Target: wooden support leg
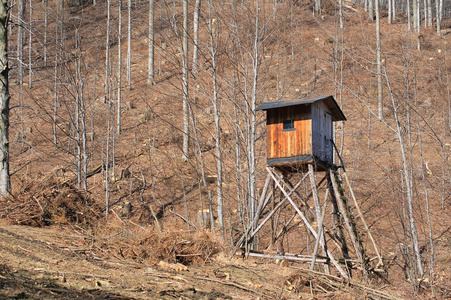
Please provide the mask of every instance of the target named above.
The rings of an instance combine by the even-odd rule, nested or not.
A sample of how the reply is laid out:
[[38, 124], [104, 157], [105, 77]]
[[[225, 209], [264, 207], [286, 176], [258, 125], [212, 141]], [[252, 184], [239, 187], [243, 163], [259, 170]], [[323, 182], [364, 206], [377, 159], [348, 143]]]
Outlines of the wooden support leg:
[[[252, 238], [261, 228], [279, 209], [288, 198], [289, 200], [289, 196], [293, 193], [294, 190], [292, 190], [288, 193], [287, 193], [283, 190], [285, 192], [284, 195], [284, 199], [282, 199], [268, 215], [260, 224], [252, 233], [249, 237], [250, 238]], [[295, 187], [296, 190], [299, 186], [307, 176], [307, 174]]]
[[[309, 163], [308, 167], [311, 186], [314, 203], [316, 212], [316, 216], [318, 224], [318, 234], [324, 245], [323, 254], [326, 255], [326, 251], [327, 247], [325, 241], [325, 239], [322, 226], [323, 226], [323, 223], [324, 213], [322, 214], [318, 195], [316, 183], [315, 181], [313, 165]], [[324, 265], [324, 270], [326, 274], [330, 274], [329, 269], [327, 265]], [[327, 192], [326, 194], [326, 198], [324, 204], [324, 209], [326, 206], [327, 196]], [[314, 261], [311, 265], [311, 269], [313, 269]], [[317, 246], [315, 246], [315, 251], [318, 251], [317, 250]], [[313, 254], [316, 256], [316, 252]], [[319, 241], [317, 240], [316, 245]]]
[[350, 218], [348, 209], [346, 205], [344, 204], [344, 200], [341, 195], [333, 172], [330, 168], [329, 172], [332, 182], [333, 188], [340, 212], [344, 220], [351, 239], [353, 245], [357, 255], [359, 263], [360, 263], [363, 269], [364, 276], [366, 277], [368, 276], [367, 271], [367, 264], [365, 260], [365, 254], [363, 246], [361, 242], [355, 225]]
[[[312, 261], [310, 265], [310, 270], [313, 270], [317, 254], [319, 244], [320, 244], [321, 239], [325, 245], [325, 241], [323, 233], [323, 223], [327, 205], [328, 191], [327, 189], [326, 191], [326, 195], [324, 203], [322, 212], [320, 216], [318, 227], [318, 237], [316, 240], [313, 254]], [[330, 273], [328, 268], [326, 269], [325, 267], [325, 271], [328, 275]], [[327, 247], [323, 248], [325, 254], [326, 252]]]
[[342, 225], [342, 221], [339, 212], [339, 210], [335, 194], [333, 188], [329, 172], [327, 173], [328, 187], [330, 190], [331, 197], [331, 201], [333, 206], [333, 217], [335, 217], [334, 221], [336, 228], [336, 233], [335, 237], [338, 241], [340, 244], [341, 251], [345, 259], [350, 259], [349, 253]]
[[[282, 181], [283, 183], [283, 178], [276, 174], [268, 167], [267, 168], [267, 169], [276, 184], [279, 188], [284, 194], [293, 207], [295, 209], [302, 219], [307, 227], [316, 239], [318, 239], [318, 236], [316, 232], [310, 224], [302, 212], [290, 197], [281, 184]], [[334, 258], [332, 254], [326, 249], [326, 252], [328, 256], [334, 265], [340, 273], [344, 278], [349, 278], [345, 271], [340, 267], [338, 263]], [[325, 247], [324, 246], [320, 239], [321, 246]]]
[[[251, 226], [248, 227], [248, 228], [240, 238], [232, 251], [232, 256], [236, 254], [237, 249], [243, 245], [246, 242], [252, 239], [253, 237], [261, 228], [284, 203], [287, 199], [286, 196], [284, 199], [279, 202], [263, 221], [260, 225], [258, 225], [252, 232], [251, 230]], [[265, 202], [262, 206], [262, 212], [274, 192], [267, 195], [267, 196], [264, 202]], [[308, 175], [307, 173], [295, 187], [294, 190], [298, 188], [300, 184], [304, 181]], [[258, 223], [258, 218], [261, 216], [256, 217], [252, 221], [252, 225], [255, 221]], [[289, 194], [294, 193], [292, 189]], [[250, 236], [249, 232], [251, 232]]]
[[377, 267], [382, 266], [383, 266], [383, 261], [381, 256], [379, 252], [375, 241], [364, 218], [362, 213], [361, 212], [355, 196], [351, 186], [348, 179], [347, 175], [345, 171], [342, 172], [343, 176], [349, 189], [351, 196], [353, 199], [354, 204], [363, 224], [367, 233], [369, 237], [372, 242], [374, 249], [376, 252], [379, 261]]

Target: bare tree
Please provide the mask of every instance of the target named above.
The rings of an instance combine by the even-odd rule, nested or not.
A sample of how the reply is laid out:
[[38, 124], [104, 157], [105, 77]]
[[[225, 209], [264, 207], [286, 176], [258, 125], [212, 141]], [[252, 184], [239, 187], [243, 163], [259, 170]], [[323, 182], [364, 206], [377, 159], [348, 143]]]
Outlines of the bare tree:
[[33, 87], [32, 86], [32, 27], [33, 15], [32, 0], [30, 0], [29, 3], [29, 33], [28, 31], [29, 35], [28, 48], [29, 46], [28, 53], [28, 60], [29, 78], [29, 88]]
[[44, 67], [48, 66], [47, 65], [47, 53], [48, 49], [47, 44], [47, 39], [48, 21], [48, 0], [44, 0]]
[[192, 69], [192, 73], [195, 74], [197, 73], [198, 56], [198, 52], [199, 48], [198, 43], [199, 33], [198, 35], [199, 23], [199, 17], [201, 4], [201, 0], [196, 0], [195, 3], [194, 9], [193, 24], [193, 54]]
[[374, 18], [373, 1], [375, 0], [368, 0], [368, 9], [369, 19], [372, 21]]
[[18, 20], [17, 37], [17, 52], [18, 74], [18, 79], [19, 85], [23, 85], [23, 57], [24, 37], [25, 19], [26, 7], [25, 0], [18, 0], [18, 9], [17, 16]]
[[122, 68], [122, 53], [121, 49], [122, 33], [122, 0], [119, 0], [118, 23], [118, 57], [117, 84], [118, 84], [117, 91], [117, 133], [120, 134], [121, 130], [121, 112], [122, 78], [122, 72], [121, 74]]
[[127, 39], [127, 80], [128, 88], [130, 91], [131, 87], [131, 36], [132, 32], [131, 25], [131, 20], [132, 0], [128, 0], [128, 20]]
[[388, 4], [387, 2], [388, 8], [388, 14], [387, 21], [388, 19], [388, 24], [391, 24], [392, 20], [392, 1], [394, 0], [388, 0]]
[[376, 42], [377, 70], [377, 80], [378, 102], [378, 117], [379, 119], [383, 119], [383, 104], [382, 77], [381, 64], [382, 66], [381, 57], [381, 45], [380, 22], [380, 15], [379, 0], [375, 0], [376, 25]]
[[315, 0], [314, 3], [314, 11], [316, 14], [320, 14], [321, 12], [321, 0]]
[[109, 88], [109, 83], [110, 73], [109, 75], [110, 67], [110, 62], [109, 64], [110, 58], [109, 59], [110, 51], [110, 28], [111, 8], [111, 0], [107, 0], [107, 17], [106, 34], [106, 38], [105, 59], [105, 91], [107, 92]]
[[21, 123], [20, 132], [20, 139], [23, 140], [24, 134], [24, 125], [23, 106], [24, 108], [23, 99], [23, 91], [24, 63], [23, 59], [24, 37], [25, 21], [26, 5], [25, 0], [18, 0], [18, 24], [19, 24], [17, 32], [17, 57], [18, 73], [19, 95], [19, 111]]
[[182, 53], [182, 68], [183, 76], [182, 80], [183, 100], [183, 138], [182, 159], [186, 162], [189, 158], [189, 109], [188, 82], [188, 0], [183, 0], [183, 30]]
[[[105, 214], [107, 218], [109, 213], [110, 195], [110, 180], [111, 176], [110, 172], [110, 159], [111, 135], [111, 123], [112, 101], [108, 102], [108, 123], [107, 127], [106, 148], [105, 170], [105, 203], [106, 205]], [[108, 93], [109, 95], [109, 90]]]
[[255, 215], [256, 193], [256, 162], [255, 151], [257, 127], [255, 111], [258, 91], [257, 87], [259, 78], [260, 50], [260, 46], [259, 42], [260, 38], [259, 10], [260, 12], [259, 1], [257, 0], [255, 6], [255, 22], [252, 59], [252, 72], [253, 76], [252, 81], [252, 90], [251, 101], [249, 111], [250, 115], [249, 158], [249, 173], [250, 189], [249, 193], [250, 199], [250, 210], [252, 219]]
[[54, 95], [53, 116], [53, 133], [54, 147], [56, 148], [58, 143], [57, 132], [57, 125], [58, 105], [59, 101], [58, 88], [58, 52], [57, 50], [55, 54], [54, 75]]
[[429, 271], [431, 283], [431, 290], [433, 294], [435, 294], [434, 287], [434, 273], [435, 255], [433, 235], [431, 216], [430, 207], [429, 195], [428, 190], [426, 179], [426, 175], [425, 164], [423, 155], [422, 140], [422, 135], [421, 131], [420, 122], [417, 117], [418, 142], [420, 154], [421, 162], [420, 160], [421, 166], [421, 178], [423, 183], [424, 189], [424, 193], [426, 210], [426, 214], [428, 226], [428, 234], [430, 250]]
[[413, 23], [414, 33], [419, 33], [420, 31], [420, 23], [419, 4], [419, 0], [412, 0], [413, 6], [412, 4], [413, 16]]
[[154, 0], [149, 0], [149, 17], [148, 48], [148, 67], [147, 84], [149, 85], [153, 84], [154, 78]]
[[436, 8], [436, 26], [437, 34], [440, 38], [441, 34], [441, 10], [442, 4], [441, 0], [435, 0]]
[[76, 57], [75, 64], [74, 93], [76, 98], [75, 101], [75, 110], [74, 112], [75, 120], [77, 153], [77, 175], [79, 188], [82, 184], [84, 190], [87, 190], [87, 157], [88, 159], [87, 150], [86, 121], [85, 113], [84, 88], [83, 67], [82, 69], [83, 59], [83, 52], [81, 48], [81, 39], [77, 28], [76, 33]]
[[[407, 0], [406, 6], [407, 22], [408, 31], [412, 30], [411, 29], [411, 13], [410, 0]], [[416, 0], [412, 0], [414, 1]]]
[[[404, 177], [404, 181], [407, 204], [407, 209], [409, 221], [409, 231], [412, 244], [412, 250], [418, 273], [420, 278], [423, 278], [424, 273], [422, 263], [418, 236], [418, 232], [416, 226], [416, 221], [414, 213], [414, 188], [412, 180], [412, 173], [409, 168], [408, 154], [406, 150], [405, 134], [406, 128], [403, 128], [400, 118], [399, 108], [399, 104], [396, 103], [395, 96], [388, 77], [386, 73], [384, 75], [389, 93], [389, 96], [391, 100], [391, 106], [394, 122], [396, 125], [395, 129], [386, 123], [384, 124], [393, 131], [397, 138], [400, 149], [402, 168], [402, 176]], [[418, 278], [413, 278], [412, 284], [416, 284]], [[410, 121], [407, 125], [410, 126]]]
[[0, 62], [1, 66], [0, 79], [0, 151], [0, 193], [3, 197], [8, 194], [10, 190], [9, 156], [9, 102], [10, 98], [9, 91], [9, 84], [8, 71], [9, 73], [7, 50], [8, 39], [7, 35], [8, 17], [8, 0], [2, 0], [2, 4], [0, 7]]
[[392, 6], [392, 15], [391, 13], [392, 18], [391, 18], [393, 21], [396, 20], [396, 0], [391, 0]]
[[[219, 111], [217, 77], [217, 52], [219, 32], [217, 22], [214, 22], [212, 15], [212, 1], [210, 0], [208, 5], [209, 11], [209, 17], [208, 26], [210, 34], [210, 56], [212, 64], [212, 80], [213, 92], [212, 101], [214, 113], [215, 125], [216, 130], [215, 141], [216, 154], [217, 166], [217, 205], [218, 219], [219, 227], [221, 231], [224, 229], [224, 221], [222, 186], [223, 182], [221, 140], [221, 135]], [[212, 26], [215, 25], [215, 28]]]

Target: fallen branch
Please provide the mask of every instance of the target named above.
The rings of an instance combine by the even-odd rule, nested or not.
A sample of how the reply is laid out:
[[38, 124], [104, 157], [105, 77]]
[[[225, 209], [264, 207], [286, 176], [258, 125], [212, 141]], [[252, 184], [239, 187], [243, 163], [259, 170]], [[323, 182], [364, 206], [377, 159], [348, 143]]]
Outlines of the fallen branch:
[[111, 277], [111, 275], [107, 275], [91, 274], [85, 273], [71, 272], [59, 271], [47, 270], [43, 268], [34, 268], [29, 270], [39, 272], [53, 274], [69, 275], [78, 276], [88, 277], [99, 278], [103, 278], [107, 279]]
[[[348, 280], [328, 274], [323, 273], [312, 270], [295, 267], [289, 267], [295, 269], [301, 272], [306, 273], [313, 277], [324, 284], [336, 286], [337, 282], [341, 288], [345, 284], [346, 284], [352, 287], [357, 288], [365, 292], [369, 293], [382, 299], [395, 300], [400, 299], [397, 297], [389, 294], [379, 290], [365, 286], [365, 285]], [[333, 288], [336, 289], [338, 288]]]
[[192, 226], [196, 229], [198, 229], [196, 225], [195, 225], [191, 222], [182, 216], [175, 212], [171, 210], [168, 211], [170, 212], [176, 216], [180, 218], [184, 221], [191, 226]]

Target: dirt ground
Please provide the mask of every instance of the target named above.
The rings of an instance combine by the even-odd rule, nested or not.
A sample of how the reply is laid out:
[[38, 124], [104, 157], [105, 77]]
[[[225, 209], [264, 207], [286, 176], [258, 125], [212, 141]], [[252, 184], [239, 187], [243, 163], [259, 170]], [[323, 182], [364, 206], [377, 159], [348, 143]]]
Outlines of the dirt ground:
[[[326, 282], [308, 275], [298, 266], [281, 266], [274, 263], [266, 263], [249, 260], [217, 258], [207, 263], [187, 266], [161, 262], [155, 265], [151, 265], [137, 261], [105, 259], [95, 256], [80, 240], [80, 236], [70, 228], [59, 226], [48, 228], [37, 228], [24, 226], [10, 225], [0, 220], [0, 299], [178, 299], [329, 299], [333, 298], [344, 299], [374, 298], [366, 291], [362, 292], [358, 285], [352, 286], [335, 281]], [[401, 296], [385, 290], [380, 298], [394, 298]]]

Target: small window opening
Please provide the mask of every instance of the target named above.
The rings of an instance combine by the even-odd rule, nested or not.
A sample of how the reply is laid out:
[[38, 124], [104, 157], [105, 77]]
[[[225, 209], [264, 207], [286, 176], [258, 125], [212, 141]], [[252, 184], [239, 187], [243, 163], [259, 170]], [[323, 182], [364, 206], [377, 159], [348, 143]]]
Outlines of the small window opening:
[[283, 122], [283, 131], [288, 131], [295, 130], [294, 124], [294, 120], [286, 120], [284, 121]]

